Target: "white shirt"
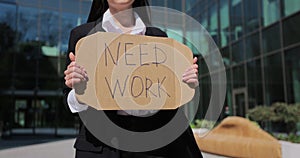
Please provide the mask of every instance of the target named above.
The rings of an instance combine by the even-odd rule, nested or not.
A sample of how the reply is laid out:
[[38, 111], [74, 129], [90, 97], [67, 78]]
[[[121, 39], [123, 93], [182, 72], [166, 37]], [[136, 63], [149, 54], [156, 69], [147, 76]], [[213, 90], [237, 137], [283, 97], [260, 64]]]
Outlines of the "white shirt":
[[[104, 13], [102, 23], [102, 28], [107, 32], [123, 33], [123, 31], [119, 28], [114, 20], [112, 15], [109, 9]], [[70, 109], [72, 113], [80, 112], [86, 110], [88, 107], [88, 105], [83, 104], [79, 103], [75, 96], [75, 91], [73, 88], [68, 95], [67, 101]], [[138, 14], [134, 12], [135, 24], [134, 28], [131, 30], [130, 34], [139, 35], [145, 35], [146, 30], [146, 26], [138, 15]], [[141, 116], [145, 116], [153, 114], [157, 112], [159, 110], [125, 110], [123, 111], [119, 110], [118, 113], [120, 115], [128, 115]]]

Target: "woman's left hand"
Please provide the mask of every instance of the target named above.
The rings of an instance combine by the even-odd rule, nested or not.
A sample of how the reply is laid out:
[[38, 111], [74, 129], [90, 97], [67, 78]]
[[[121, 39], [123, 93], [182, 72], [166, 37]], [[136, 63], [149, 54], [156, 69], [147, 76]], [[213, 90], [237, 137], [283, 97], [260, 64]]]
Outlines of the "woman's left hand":
[[196, 88], [199, 84], [198, 77], [198, 69], [197, 60], [198, 60], [196, 56], [193, 61], [193, 65], [185, 70], [185, 71], [182, 76], [182, 81], [187, 84], [188, 84], [188, 86], [192, 88]]

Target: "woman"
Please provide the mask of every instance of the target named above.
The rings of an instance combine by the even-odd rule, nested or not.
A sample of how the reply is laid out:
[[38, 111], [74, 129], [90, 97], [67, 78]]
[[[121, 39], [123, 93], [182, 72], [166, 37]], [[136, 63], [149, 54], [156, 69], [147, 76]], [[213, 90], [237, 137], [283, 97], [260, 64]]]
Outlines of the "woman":
[[[65, 83], [67, 87], [64, 90], [66, 101], [72, 113], [76, 113], [92, 109], [91, 108], [78, 102], [75, 97], [75, 93], [72, 89], [75, 85], [88, 80], [86, 70], [75, 62], [75, 46], [77, 41], [83, 37], [89, 35], [91, 31], [101, 31], [123, 33], [135, 34], [162, 37], [167, 37], [166, 33], [154, 27], [145, 27], [150, 24], [149, 20], [148, 11], [145, 6], [149, 6], [147, 0], [94, 0], [91, 9], [87, 23], [74, 28], [71, 32], [69, 44], [69, 57], [67, 60], [67, 68], [65, 72]], [[74, 146], [76, 149], [76, 157], [93, 158], [109, 157], [118, 158], [132, 157], [145, 158], [156, 158], [179, 157], [189, 158], [190, 157], [202, 157], [201, 153], [194, 139], [193, 134], [189, 128], [178, 138], [171, 143], [162, 148], [147, 152], [140, 153], [134, 152], [127, 152], [116, 149], [105, 144], [93, 136], [83, 124]], [[112, 121], [119, 126], [128, 130], [140, 132], [143, 131], [149, 131], [157, 129], [168, 123], [176, 113], [178, 110], [161, 110], [156, 113], [148, 117], [140, 117], [131, 115], [131, 111], [109, 111], [105, 112]], [[198, 79], [197, 72], [198, 66], [196, 63], [198, 58], [194, 58], [194, 65], [187, 69], [183, 75], [182, 81], [188, 84], [190, 87], [195, 88], [198, 86]], [[144, 7], [142, 10], [133, 11], [138, 7]], [[137, 112], [144, 114], [151, 111], [141, 111]], [[122, 11], [122, 14], [116, 14]], [[99, 24], [101, 24], [99, 29]]]

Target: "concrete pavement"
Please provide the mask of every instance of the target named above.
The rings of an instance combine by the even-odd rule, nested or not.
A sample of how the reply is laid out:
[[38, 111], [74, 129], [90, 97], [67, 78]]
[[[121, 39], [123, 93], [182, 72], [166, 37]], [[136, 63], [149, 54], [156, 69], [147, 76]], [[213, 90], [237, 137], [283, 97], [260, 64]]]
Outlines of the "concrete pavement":
[[73, 148], [74, 140], [76, 139], [66, 139], [68, 140], [63, 140], [52, 142], [31, 145], [20, 147], [5, 149], [0, 150], [0, 158], [73, 158], [75, 157], [75, 153]]
[[[30, 145], [5, 149], [0, 150], [0, 158], [74, 158], [75, 156], [75, 149], [74, 151], [73, 146], [75, 139], [73, 138], [71, 139], [61, 140], [55, 141], [39, 144]], [[209, 154], [203, 153], [204, 158], [225, 158], [223, 157], [217, 156]]]

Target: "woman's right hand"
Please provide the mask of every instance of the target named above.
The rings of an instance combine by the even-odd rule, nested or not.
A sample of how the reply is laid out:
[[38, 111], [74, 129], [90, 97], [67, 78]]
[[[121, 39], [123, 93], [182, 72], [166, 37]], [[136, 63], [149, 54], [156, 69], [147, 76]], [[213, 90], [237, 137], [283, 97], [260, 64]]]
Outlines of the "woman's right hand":
[[67, 68], [64, 72], [65, 76], [65, 84], [70, 88], [74, 88], [74, 85], [78, 84], [82, 82], [86, 82], [88, 79], [87, 73], [85, 69], [81, 66], [77, 64], [76, 64], [75, 60], [75, 56], [73, 52], [70, 52], [69, 57], [71, 61]]

